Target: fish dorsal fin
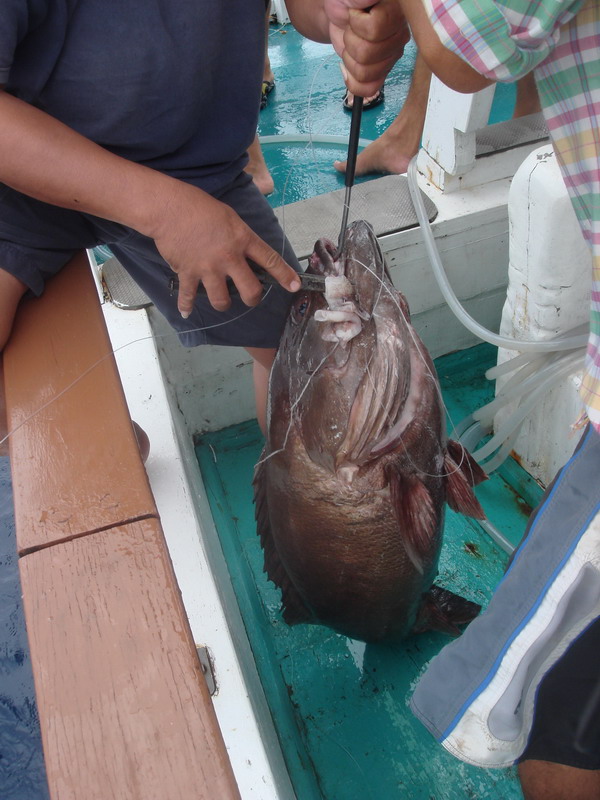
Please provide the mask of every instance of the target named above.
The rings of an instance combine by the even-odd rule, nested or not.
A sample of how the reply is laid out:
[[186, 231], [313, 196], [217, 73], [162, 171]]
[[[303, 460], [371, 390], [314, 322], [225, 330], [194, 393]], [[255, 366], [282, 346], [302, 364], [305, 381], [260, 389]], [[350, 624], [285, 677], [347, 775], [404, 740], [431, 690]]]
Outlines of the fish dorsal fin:
[[484, 480], [488, 477], [468, 451], [459, 443], [449, 440], [447, 444], [447, 449], [444, 460], [444, 469], [446, 476], [446, 483], [447, 501], [450, 507], [454, 510], [477, 519], [485, 519], [485, 514], [471, 488]]
[[396, 345], [388, 338], [378, 336], [377, 349], [364, 371], [364, 375], [358, 388], [351, 409], [345, 438], [338, 451], [337, 463], [352, 463], [361, 464], [368, 460], [372, 451], [394, 425], [403, 406], [410, 387], [410, 360], [407, 356], [400, 365]]
[[264, 571], [272, 582], [282, 591], [282, 614], [287, 624], [291, 625], [310, 621], [313, 617], [292, 582], [279, 555], [271, 529], [266, 488], [265, 449], [261, 456], [255, 469], [253, 482], [254, 492], [255, 516], [257, 524], [257, 530], [263, 550], [264, 558]]
[[423, 575], [427, 563], [438, 546], [440, 522], [440, 515], [437, 511], [432, 496], [423, 482], [414, 474], [402, 473], [391, 466], [386, 469], [392, 505], [399, 524], [408, 557], [419, 572]]

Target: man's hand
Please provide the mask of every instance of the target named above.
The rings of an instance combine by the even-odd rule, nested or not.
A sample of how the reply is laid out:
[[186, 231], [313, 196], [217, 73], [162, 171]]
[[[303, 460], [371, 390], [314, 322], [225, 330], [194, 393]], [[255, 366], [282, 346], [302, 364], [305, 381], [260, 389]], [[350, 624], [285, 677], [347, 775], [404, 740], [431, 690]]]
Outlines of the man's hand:
[[258, 305], [262, 295], [262, 286], [248, 264], [248, 258], [271, 274], [289, 291], [296, 291], [301, 287], [297, 274], [278, 254], [255, 234], [231, 208], [196, 187], [177, 181], [171, 185], [172, 191], [162, 208], [160, 224], [152, 234], [158, 250], [179, 278], [178, 309], [185, 319], [192, 311], [199, 283], [203, 284], [211, 304], [216, 310], [224, 311], [231, 305], [231, 299], [226, 282], [228, 276], [233, 280], [244, 303], [249, 306]]
[[389, 71], [404, 52], [404, 48], [410, 38], [410, 32], [397, 0], [380, 0], [374, 4], [369, 0], [324, 0], [324, 8], [329, 20], [331, 41], [342, 60], [348, 74], [347, 87], [353, 94], [364, 97], [373, 95], [380, 87]]

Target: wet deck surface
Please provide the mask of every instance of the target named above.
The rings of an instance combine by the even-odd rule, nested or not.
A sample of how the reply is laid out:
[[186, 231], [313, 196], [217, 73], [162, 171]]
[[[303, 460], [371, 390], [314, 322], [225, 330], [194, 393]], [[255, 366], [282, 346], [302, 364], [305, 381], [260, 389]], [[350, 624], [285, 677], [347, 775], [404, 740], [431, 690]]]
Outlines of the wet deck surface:
[[[315, 140], [321, 135], [349, 137], [350, 114], [342, 108], [342, 100], [345, 89], [339, 65], [340, 60], [330, 46], [311, 42], [300, 35], [289, 25], [270, 25], [269, 54], [276, 87], [269, 96], [267, 105], [259, 115], [259, 136], [286, 136], [309, 135], [313, 140], [309, 142], [287, 142], [283, 139], [263, 146], [265, 158], [275, 182], [275, 192], [269, 196], [269, 202], [275, 207], [343, 188], [345, 178], [333, 168], [333, 160], [346, 160], [347, 145], [322, 144]], [[382, 104], [363, 113], [360, 138], [374, 140], [383, 133], [399, 112], [407, 96], [417, 50], [411, 40], [407, 46], [403, 59], [395, 65], [385, 82], [385, 99]], [[514, 104], [514, 84], [498, 84], [489, 119], [490, 124], [510, 119]], [[377, 176], [371, 176], [356, 179], [360, 182]]]
[[[483, 770], [461, 763], [443, 750], [409, 712], [407, 704], [418, 675], [449, 638], [440, 634], [422, 634], [393, 647], [364, 645], [317, 626], [301, 625], [289, 629], [279, 614], [279, 593], [262, 572], [263, 559], [253, 517], [251, 475], [263, 443], [256, 425], [247, 423], [203, 437], [197, 444], [197, 454], [242, 613], [297, 795], [301, 799], [358, 800], [401, 797], [413, 800], [461, 800], [465, 798], [515, 800], [522, 797], [515, 770]], [[474, 522], [448, 511], [438, 582], [485, 606], [505, 568], [508, 558]], [[492, 397], [492, 388], [482, 375], [493, 362], [494, 349], [482, 344], [466, 352], [444, 357], [436, 362], [450, 416], [454, 423]], [[491, 521], [516, 545], [525, 529], [529, 504], [536, 503], [541, 491], [516, 464], [509, 464], [476, 491]]]

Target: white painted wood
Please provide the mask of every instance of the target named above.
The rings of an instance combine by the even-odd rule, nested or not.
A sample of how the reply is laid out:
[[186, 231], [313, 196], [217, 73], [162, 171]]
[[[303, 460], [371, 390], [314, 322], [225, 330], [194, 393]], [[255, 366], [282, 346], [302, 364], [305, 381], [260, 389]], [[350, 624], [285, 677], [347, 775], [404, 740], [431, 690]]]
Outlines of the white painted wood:
[[417, 165], [419, 172], [423, 174], [432, 185], [446, 193], [459, 193], [466, 190], [484, 186], [489, 183], [511, 177], [531, 152], [537, 149], [540, 143], [537, 141], [517, 146], [489, 156], [479, 157], [474, 161], [469, 171], [462, 174], [452, 174], [448, 172], [423, 148], [419, 153], [417, 159]]
[[290, 20], [284, 0], [271, 0], [271, 7], [272, 13], [275, 13], [278, 23], [283, 24], [289, 23]]
[[[533, 152], [514, 176], [509, 197], [510, 243], [509, 284], [502, 316], [501, 333], [519, 339], [546, 340], [566, 333], [571, 329], [588, 321], [591, 284], [591, 253], [584, 239], [565, 188], [551, 146], [547, 145]], [[514, 448], [526, 469], [546, 486], [572, 453], [580, 432], [571, 429], [583, 410], [578, 394], [580, 383], [580, 371], [576, 370], [548, 393], [525, 423]], [[497, 415], [495, 421], [496, 429], [515, 407], [513, 403]], [[499, 356], [500, 364], [514, 354], [501, 349]]]
[[464, 175], [474, 166], [476, 151], [476, 131], [486, 125], [488, 120], [494, 93], [494, 85], [474, 94], [464, 94], [456, 92], [446, 86], [434, 76], [431, 83], [423, 135], [423, 148], [433, 160], [448, 175]]
[[[131, 415], [149, 435], [151, 449], [146, 468], [195, 642], [207, 646], [214, 660], [218, 690], [213, 702], [242, 798], [253, 800], [291, 800], [294, 796], [229, 578], [193, 448], [192, 435], [172, 393], [161, 367], [177, 354], [187, 353], [165, 322], [156, 332], [146, 311], [123, 311], [105, 302], [103, 309]], [[202, 395], [206, 388], [206, 375], [196, 375], [195, 389], [187, 382], [184, 390], [190, 392], [190, 405], [202, 403]], [[169, 365], [166, 372], [176, 379]]]

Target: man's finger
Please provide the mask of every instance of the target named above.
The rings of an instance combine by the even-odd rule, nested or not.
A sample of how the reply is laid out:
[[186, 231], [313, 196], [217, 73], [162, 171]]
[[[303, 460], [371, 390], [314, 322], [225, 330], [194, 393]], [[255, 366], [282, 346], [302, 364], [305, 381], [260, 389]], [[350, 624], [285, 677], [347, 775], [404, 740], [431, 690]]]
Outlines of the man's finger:
[[285, 289], [291, 292], [299, 291], [301, 285], [296, 271], [286, 263], [282, 257], [259, 237], [254, 236], [247, 250], [246, 256], [276, 279]]
[[208, 274], [202, 281], [203, 292], [206, 292], [209, 301], [215, 310], [220, 311], [225, 311], [231, 306], [231, 297], [227, 283], [224, 276]]
[[177, 301], [178, 310], [183, 318], [187, 319], [190, 315], [193, 309], [199, 283], [198, 278], [183, 277], [179, 275], [179, 285]]
[[258, 305], [263, 295], [263, 289], [262, 285], [253, 271], [248, 265], [247, 261], [243, 260], [241, 266], [236, 269], [231, 269], [230, 276], [234, 282], [241, 299], [247, 306], [252, 307]]
[[348, 27], [344, 39], [344, 54], [349, 53], [356, 62], [365, 65], [386, 61], [394, 63], [403, 55], [406, 43], [405, 37], [397, 33], [382, 39], [376, 43], [369, 42], [359, 35], [352, 29]]
[[346, 81], [346, 85], [350, 92], [356, 96], [366, 97], [370, 97], [376, 94], [383, 84], [386, 76], [395, 62], [384, 62], [383, 64], [373, 65], [366, 67], [354, 61], [346, 51], [344, 54], [344, 63], [348, 71], [348, 78]]

